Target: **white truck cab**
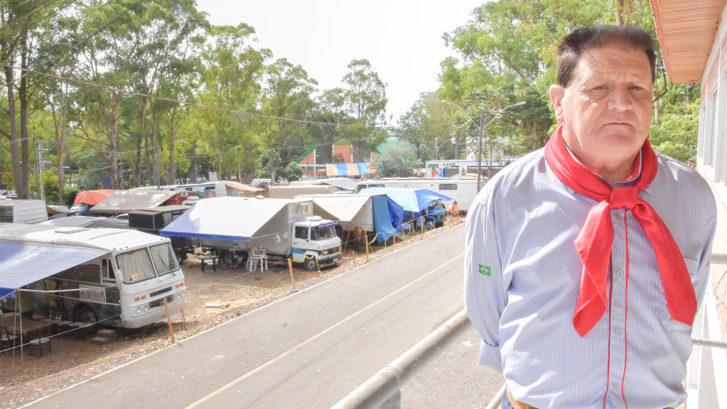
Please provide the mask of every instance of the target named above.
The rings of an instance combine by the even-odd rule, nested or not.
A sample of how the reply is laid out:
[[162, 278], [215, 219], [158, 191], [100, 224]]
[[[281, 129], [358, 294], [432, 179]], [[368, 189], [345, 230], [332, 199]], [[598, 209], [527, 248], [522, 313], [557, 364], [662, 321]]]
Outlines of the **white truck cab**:
[[335, 227], [337, 223], [331, 220], [323, 219], [319, 216], [308, 216], [303, 220], [296, 222], [292, 225], [291, 244], [291, 250], [293, 261], [300, 263], [304, 263], [305, 268], [310, 271], [315, 271], [321, 266], [325, 266], [339, 263], [342, 257], [341, 252], [341, 240], [336, 234]]

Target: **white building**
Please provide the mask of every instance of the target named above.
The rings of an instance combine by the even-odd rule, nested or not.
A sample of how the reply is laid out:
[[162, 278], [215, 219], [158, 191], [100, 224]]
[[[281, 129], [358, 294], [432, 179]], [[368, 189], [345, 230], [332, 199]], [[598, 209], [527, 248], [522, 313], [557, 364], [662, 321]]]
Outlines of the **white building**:
[[[727, 9], [725, 0], [650, 0], [667, 71], [672, 81], [682, 83], [701, 83], [701, 99], [697, 161], [697, 168], [711, 184], [719, 204], [718, 228], [713, 248], [712, 285], [708, 285], [703, 307], [696, 318], [692, 338], [709, 339], [723, 342], [727, 336], [727, 308], [718, 309], [717, 305], [723, 305], [727, 300], [727, 284], [720, 279], [725, 270], [727, 243], [727, 174]], [[689, 395], [688, 407], [707, 408], [727, 408], [727, 357], [724, 349], [696, 344], [689, 361], [687, 383]]]

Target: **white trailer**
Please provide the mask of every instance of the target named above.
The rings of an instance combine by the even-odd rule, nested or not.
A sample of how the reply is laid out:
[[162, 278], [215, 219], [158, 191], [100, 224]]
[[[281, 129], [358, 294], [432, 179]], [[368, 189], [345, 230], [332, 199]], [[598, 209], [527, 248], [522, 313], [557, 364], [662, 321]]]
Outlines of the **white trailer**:
[[0, 222], [7, 223], [36, 223], [48, 220], [48, 216], [46, 204], [44, 200], [28, 200], [19, 199], [15, 200], [0, 200]]
[[282, 258], [291, 257], [293, 261], [305, 263], [305, 267], [310, 270], [315, 270], [319, 267], [341, 262], [341, 242], [335, 233], [336, 222], [313, 216], [313, 203], [309, 200], [292, 200], [282, 199], [231, 197], [219, 197], [200, 200], [195, 206], [159, 232], [165, 236], [199, 238], [202, 246], [212, 248], [219, 257], [222, 263], [231, 266], [238, 266], [249, 256], [253, 249], [264, 249], [266, 255]]
[[[468, 211], [477, 193], [477, 182], [476, 178], [449, 178], [437, 177], [435, 178], [386, 178], [361, 181], [358, 184], [357, 193], [363, 189], [371, 187], [402, 188], [425, 188], [449, 197], [454, 201], [457, 201], [457, 208], [461, 211]], [[447, 201], [447, 206], [451, 203]]]
[[43, 225], [0, 225], [0, 296], [26, 291], [33, 297], [34, 313], [70, 321], [101, 322], [106, 325], [128, 328], [136, 328], [151, 324], [166, 316], [164, 302], [166, 298], [170, 315], [176, 313], [186, 301], [186, 290], [183, 273], [178, 264], [169, 239], [129, 229], [62, 227]]

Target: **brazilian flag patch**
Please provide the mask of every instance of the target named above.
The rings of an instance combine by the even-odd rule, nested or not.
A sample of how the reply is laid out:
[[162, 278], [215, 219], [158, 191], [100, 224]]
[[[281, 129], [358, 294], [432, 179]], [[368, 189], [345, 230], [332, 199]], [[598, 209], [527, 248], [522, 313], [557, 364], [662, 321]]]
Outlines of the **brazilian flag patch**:
[[489, 266], [485, 266], [481, 264], [479, 264], [479, 273], [486, 276], [490, 276], [491, 274], [491, 269]]

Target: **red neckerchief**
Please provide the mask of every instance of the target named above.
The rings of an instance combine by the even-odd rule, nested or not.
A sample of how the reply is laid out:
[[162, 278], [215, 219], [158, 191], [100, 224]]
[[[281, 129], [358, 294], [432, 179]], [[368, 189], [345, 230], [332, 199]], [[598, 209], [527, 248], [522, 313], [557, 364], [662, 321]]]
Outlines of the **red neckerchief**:
[[599, 201], [589, 211], [584, 225], [574, 242], [575, 247], [584, 264], [576, 307], [573, 317], [573, 325], [582, 338], [601, 319], [607, 308], [607, 282], [614, 232], [609, 209], [630, 209], [636, 220], [640, 223], [654, 250], [668, 309], [673, 320], [691, 325], [697, 309], [696, 297], [689, 273], [680, 251], [669, 230], [656, 212], [646, 201], [639, 197], [639, 193], [652, 182], [657, 172], [656, 156], [647, 138], [642, 147], [641, 175], [632, 186], [613, 188], [572, 156], [562, 141], [562, 125], [551, 137], [545, 148], [545, 157], [548, 165], [561, 182], [579, 194]]

